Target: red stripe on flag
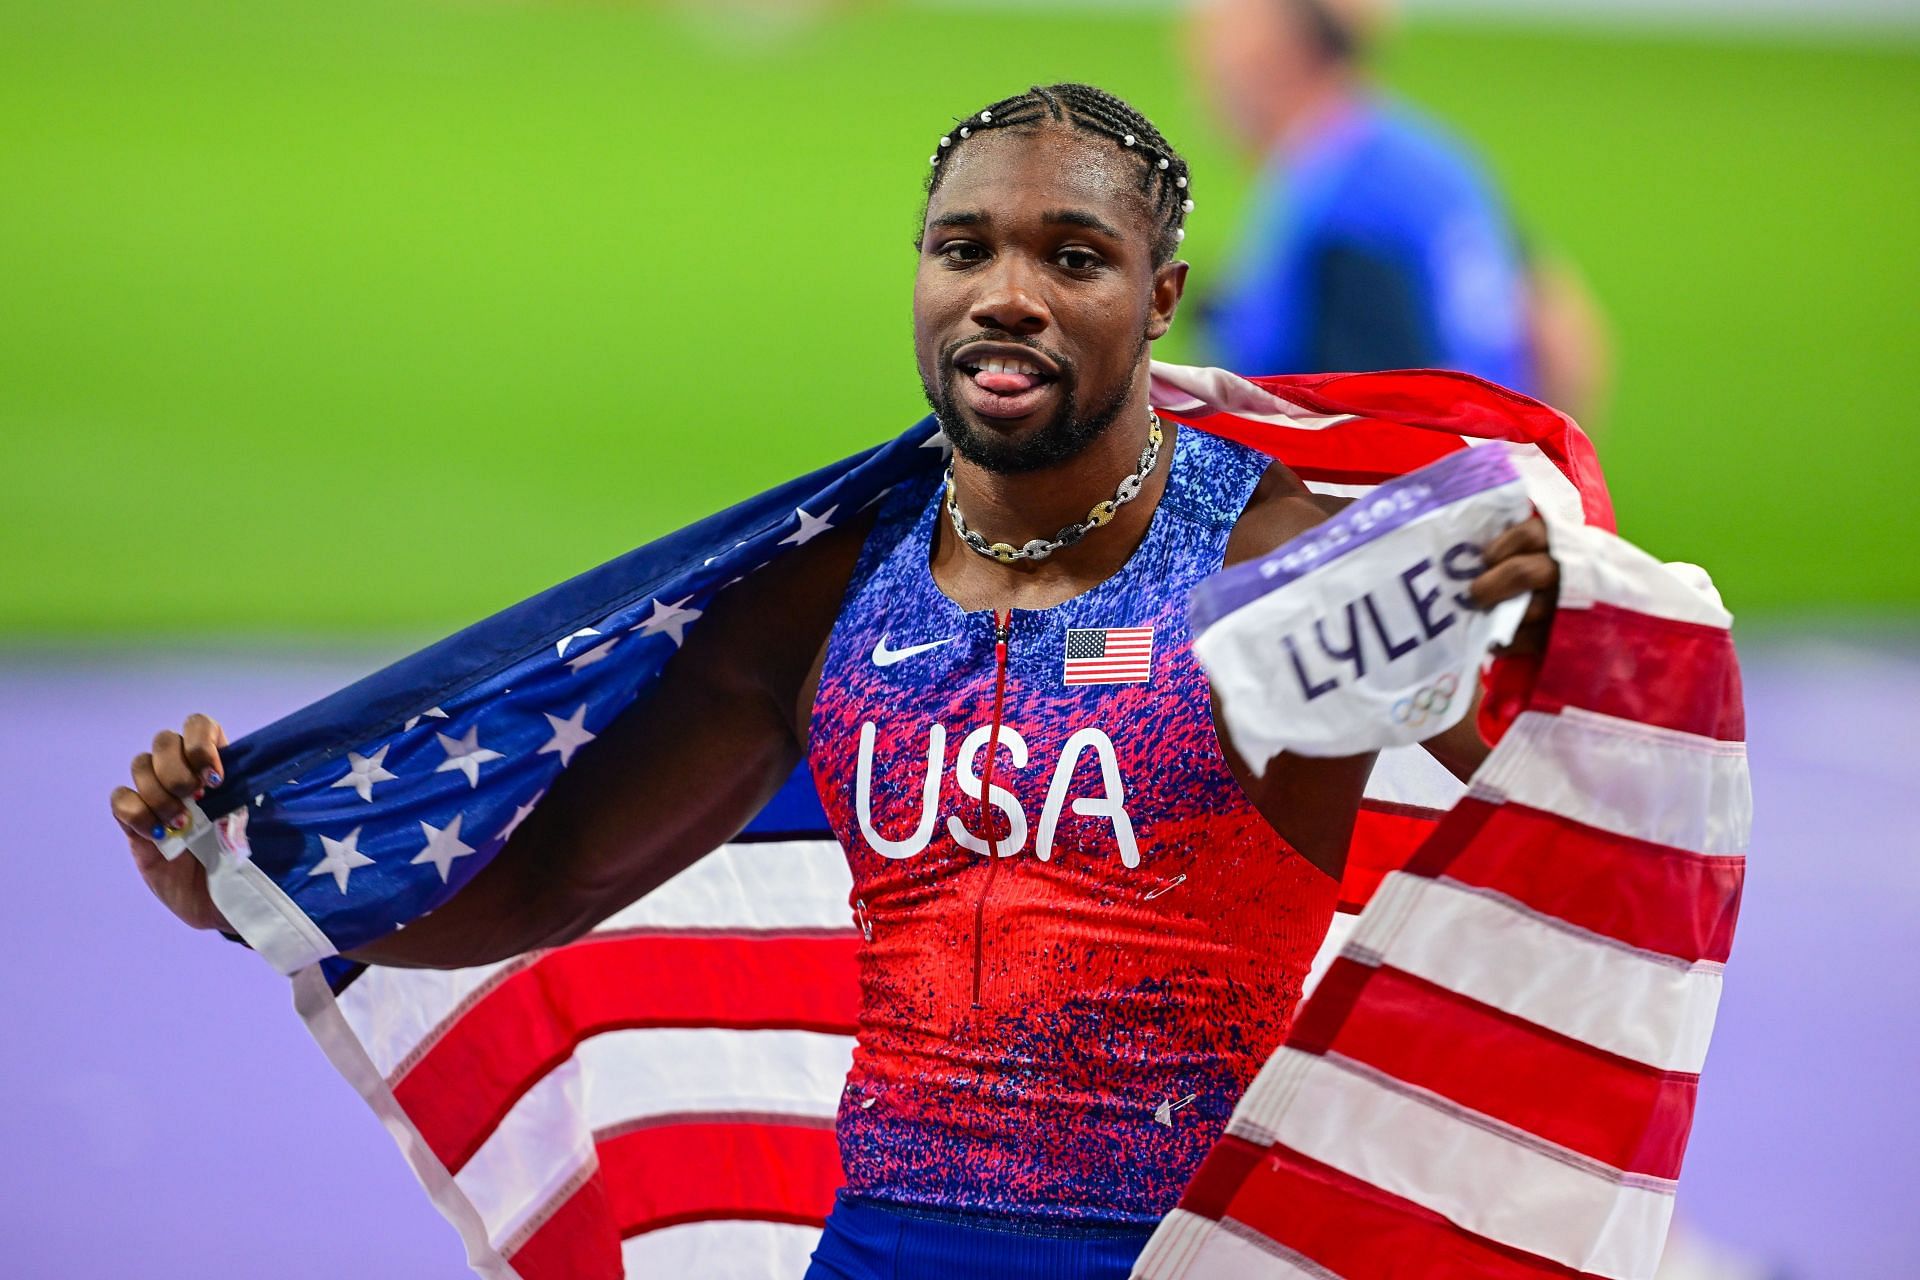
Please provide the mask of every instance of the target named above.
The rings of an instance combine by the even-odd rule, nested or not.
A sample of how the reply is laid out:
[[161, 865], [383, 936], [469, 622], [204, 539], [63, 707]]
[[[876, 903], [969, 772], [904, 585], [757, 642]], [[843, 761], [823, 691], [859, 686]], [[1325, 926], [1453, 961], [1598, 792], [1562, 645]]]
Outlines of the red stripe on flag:
[[456, 1174], [521, 1096], [591, 1036], [605, 1031], [650, 1027], [713, 1027], [735, 1029], [790, 1029], [852, 1035], [857, 1017], [856, 933], [807, 931], [724, 934], [649, 932], [596, 936], [544, 954], [472, 1003], [393, 1087], [396, 1098], [439, 1159]]
[[1731, 947], [1744, 880], [1744, 857], [1702, 855], [1597, 830], [1572, 820], [1511, 802], [1497, 804], [1464, 798], [1408, 866], [1408, 872], [1429, 878], [1445, 877], [1506, 895], [1532, 909], [1632, 946], [1687, 960], [1725, 963]]
[[[1410, 432], [1399, 426], [1362, 418], [1315, 431], [1250, 421], [1223, 412], [1205, 416], [1203, 430], [1284, 460], [1299, 477], [1338, 483], [1378, 483], [1420, 467], [1467, 446], [1458, 436], [1441, 430]], [[1187, 423], [1195, 420], [1162, 411], [1162, 416]]]
[[1552, 626], [1550, 658], [1542, 664], [1529, 708], [1553, 713], [1572, 705], [1628, 720], [1729, 741], [1745, 740], [1742, 686], [1731, 633], [1723, 628], [1660, 618], [1605, 604], [1559, 611]]
[[1418, 1276], [1422, 1280], [1539, 1280], [1543, 1277], [1577, 1277], [1585, 1274], [1471, 1233], [1430, 1210], [1367, 1184], [1276, 1144], [1232, 1199], [1227, 1216], [1344, 1277]]
[[1266, 1155], [1265, 1148], [1228, 1132], [1222, 1136], [1206, 1157], [1180, 1199], [1180, 1207], [1195, 1214], [1217, 1221], [1225, 1212], [1229, 1201]]
[[712, 1120], [652, 1124], [595, 1140], [615, 1222], [622, 1236], [698, 1221], [747, 1219], [817, 1226], [823, 1224], [843, 1178], [831, 1121], [800, 1119], [784, 1122], [761, 1118], [747, 1124]]
[[1363, 909], [1387, 873], [1403, 868], [1433, 832], [1445, 812], [1385, 801], [1362, 800], [1340, 885], [1338, 910], [1353, 913]]
[[512, 1251], [508, 1259], [521, 1280], [623, 1280], [621, 1237], [611, 1210], [604, 1174], [596, 1170], [582, 1186], [557, 1204], [516, 1250]]
[[1679, 1176], [1693, 1112], [1698, 1076], [1659, 1071], [1548, 1030], [1390, 967], [1375, 968], [1343, 957], [1335, 961], [1294, 1026], [1287, 1043], [1310, 1053], [1334, 1051], [1567, 1149], [1625, 1171], [1671, 1179]]

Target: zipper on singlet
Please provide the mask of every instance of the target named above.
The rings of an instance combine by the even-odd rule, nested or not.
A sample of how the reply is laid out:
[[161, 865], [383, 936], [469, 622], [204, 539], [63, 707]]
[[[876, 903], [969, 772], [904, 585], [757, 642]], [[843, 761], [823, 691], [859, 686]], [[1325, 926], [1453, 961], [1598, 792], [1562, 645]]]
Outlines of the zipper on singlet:
[[995, 683], [986, 764], [982, 774], [979, 820], [987, 834], [989, 863], [974, 908], [974, 949], [972, 979], [972, 1007], [981, 1008], [984, 937], [984, 908], [1000, 861], [998, 849], [1000, 838], [997, 825], [993, 820], [990, 801], [1003, 715], [1008, 663], [1011, 615], [1010, 610], [995, 610], [993, 615], [995, 631]]

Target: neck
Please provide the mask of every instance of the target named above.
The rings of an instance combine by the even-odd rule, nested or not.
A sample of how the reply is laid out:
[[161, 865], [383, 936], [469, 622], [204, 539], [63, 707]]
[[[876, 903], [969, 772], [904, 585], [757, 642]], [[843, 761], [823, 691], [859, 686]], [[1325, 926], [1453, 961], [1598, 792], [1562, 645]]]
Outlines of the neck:
[[[1050, 540], [1063, 528], [1084, 520], [1096, 503], [1112, 499], [1121, 480], [1136, 471], [1149, 434], [1147, 383], [1144, 365], [1135, 390], [1107, 430], [1080, 454], [1056, 467], [1013, 475], [989, 471], [956, 456], [954, 463], [955, 498], [968, 525], [990, 542], [1005, 542], [1017, 547], [1035, 538]], [[1118, 509], [1113, 519], [1045, 560], [1004, 565], [983, 556], [961, 543], [943, 514], [937, 525], [933, 570], [937, 583], [964, 608], [1043, 608], [1061, 602], [1116, 573], [1143, 538], [1165, 484], [1173, 453], [1173, 424], [1164, 422], [1159, 460], [1137, 498]]]

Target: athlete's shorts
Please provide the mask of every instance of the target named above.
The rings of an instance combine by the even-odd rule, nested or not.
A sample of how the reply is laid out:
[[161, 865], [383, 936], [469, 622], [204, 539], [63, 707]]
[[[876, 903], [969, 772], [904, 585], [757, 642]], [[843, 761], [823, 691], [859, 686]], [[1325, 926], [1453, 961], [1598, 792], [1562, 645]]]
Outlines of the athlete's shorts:
[[840, 1195], [806, 1274], [806, 1280], [1005, 1280], [1125, 1280], [1151, 1234], [1151, 1228], [1087, 1228], [1041, 1224], [1015, 1226], [1002, 1219], [986, 1219]]

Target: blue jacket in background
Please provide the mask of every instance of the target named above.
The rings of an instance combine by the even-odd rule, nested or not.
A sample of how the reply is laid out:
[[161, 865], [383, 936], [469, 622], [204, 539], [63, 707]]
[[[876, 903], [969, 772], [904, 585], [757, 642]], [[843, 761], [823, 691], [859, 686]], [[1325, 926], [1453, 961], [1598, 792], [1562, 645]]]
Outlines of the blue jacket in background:
[[1462, 370], [1525, 392], [1536, 390], [1527, 334], [1526, 278], [1516, 233], [1491, 183], [1461, 142], [1403, 106], [1363, 97], [1317, 129], [1303, 144], [1275, 154], [1257, 183], [1248, 230], [1229, 276], [1231, 288], [1212, 299], [1206, 315], [1211, 356], [1224, 367], [1259, 372], [1315, 372], [1430, 367]]

